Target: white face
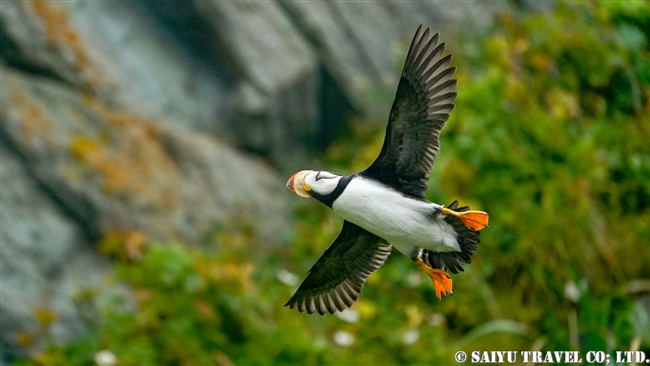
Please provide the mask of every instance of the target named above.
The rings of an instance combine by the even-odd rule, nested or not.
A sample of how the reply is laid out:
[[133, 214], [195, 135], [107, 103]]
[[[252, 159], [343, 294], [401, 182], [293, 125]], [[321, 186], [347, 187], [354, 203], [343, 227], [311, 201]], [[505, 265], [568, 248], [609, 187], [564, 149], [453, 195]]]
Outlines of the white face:
[[317, 171], [305, 170], [297, 173], [292, 176], [287, 183], [287, 188], [288, 188], [298, 195], [305, 198], [310, 197], [312, 192], [325, 196], [333, 192], [337, 186], [342, 176], [325, 171]]
[[311, 190], [321, 195], [327, 195], [333, 192], [337, 186], [342, 176], [338, 175], [325, 171], [313, 171], [305, 176], [304, 183], [309, 186]]

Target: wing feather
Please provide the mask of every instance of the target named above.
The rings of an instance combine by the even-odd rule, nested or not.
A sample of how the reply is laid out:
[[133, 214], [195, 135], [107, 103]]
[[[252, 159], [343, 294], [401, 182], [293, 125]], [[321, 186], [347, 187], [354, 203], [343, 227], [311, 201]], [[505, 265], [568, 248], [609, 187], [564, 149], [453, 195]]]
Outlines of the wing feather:
[[296, 292], [285, 305], [310, 314], [317, 312], [321, 315], [328, 313], [333, 314], [351, 307], [358, 299], [366, 279], [373, 273], [382, 266], [391, 251], [391, 245], [375, 235], [345, 220], [341, 233], [310, 270], [308, 275]]
[[458, 82], [453, 77], [457, 68], [449, 66], [452, 59], [451, 55], [443, 56], [445, 43], [437, 44], [439, 37], [437, 33], [429, 38], [430, 31], [428, 27], [423, 33], [421, 25], [416, 32], [408, 52], [394, 102], [390, 114], [383, 146], [378, 158], [362, 174], [381, 182], [414, 197], [423, 198], [427, 188], [426, 182], [435, 162], [439, 149], [439, 140], [440, 132], [455, 107], [453, 103], [457, 95], [454, 90]]

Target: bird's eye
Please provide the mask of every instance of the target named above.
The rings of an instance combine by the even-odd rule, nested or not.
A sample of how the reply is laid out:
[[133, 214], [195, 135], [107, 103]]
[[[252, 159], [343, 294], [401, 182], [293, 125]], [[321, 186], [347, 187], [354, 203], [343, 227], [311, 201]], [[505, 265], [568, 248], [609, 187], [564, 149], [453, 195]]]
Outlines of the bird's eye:
[[315, 181], [318, 181], [320, 178], [320, 173], [323, 171], [319, 171], [316, 176], [315, 179]]

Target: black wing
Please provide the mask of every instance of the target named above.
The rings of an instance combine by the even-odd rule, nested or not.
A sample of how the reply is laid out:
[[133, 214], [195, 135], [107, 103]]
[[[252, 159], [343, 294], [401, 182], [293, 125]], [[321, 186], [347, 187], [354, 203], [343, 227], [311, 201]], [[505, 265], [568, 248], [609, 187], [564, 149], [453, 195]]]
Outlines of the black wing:
[[352, 306], [354, 302], [358, 300], [362, 287], [369, 276], [382, 266], [391, 251], [391, 246], [379, 237], [345, 220], [341, 233], [310, 270], [308, 275], [296, 292], [285, 305], [310, 314], [317, 312], [323, 316], [327, 313], [334, 314], [338, 311], [342, 311]]
[[428, 27], [422, 34], [420, 25], [415, 35], [409, 50], [389, 118], [383, 147], [376, 161], [362, 174], [415, 197], [423, 198], [427, 188], [428, 175], [433, 167], [439, 148], [439, 138], [440, 132], [454, 107], [452, 103], [457, 95], [454, 91], [458, 80], [452, 78], [457, 68], [448, 66], [452, 59], [452, 55], [442, 56], [445, 46], [444, 42], [436, 46], [438, 39], [437, 32], [430, 40]]

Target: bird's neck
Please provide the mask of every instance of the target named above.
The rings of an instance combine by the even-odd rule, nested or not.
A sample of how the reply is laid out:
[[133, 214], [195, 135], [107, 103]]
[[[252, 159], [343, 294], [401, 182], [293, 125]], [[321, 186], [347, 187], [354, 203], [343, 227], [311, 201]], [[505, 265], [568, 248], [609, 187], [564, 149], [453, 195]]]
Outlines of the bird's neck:
[[353, 174], [348, 176], [343, 176], [339, 181], [335, 189], [330, 193], [326, 195], [321, 195], [315, 192], [312, 192], [311, 196], [321, 202], [327, 206], [331, 208], [334, 201], [340, 196], [343, 191], [353, 178]]

